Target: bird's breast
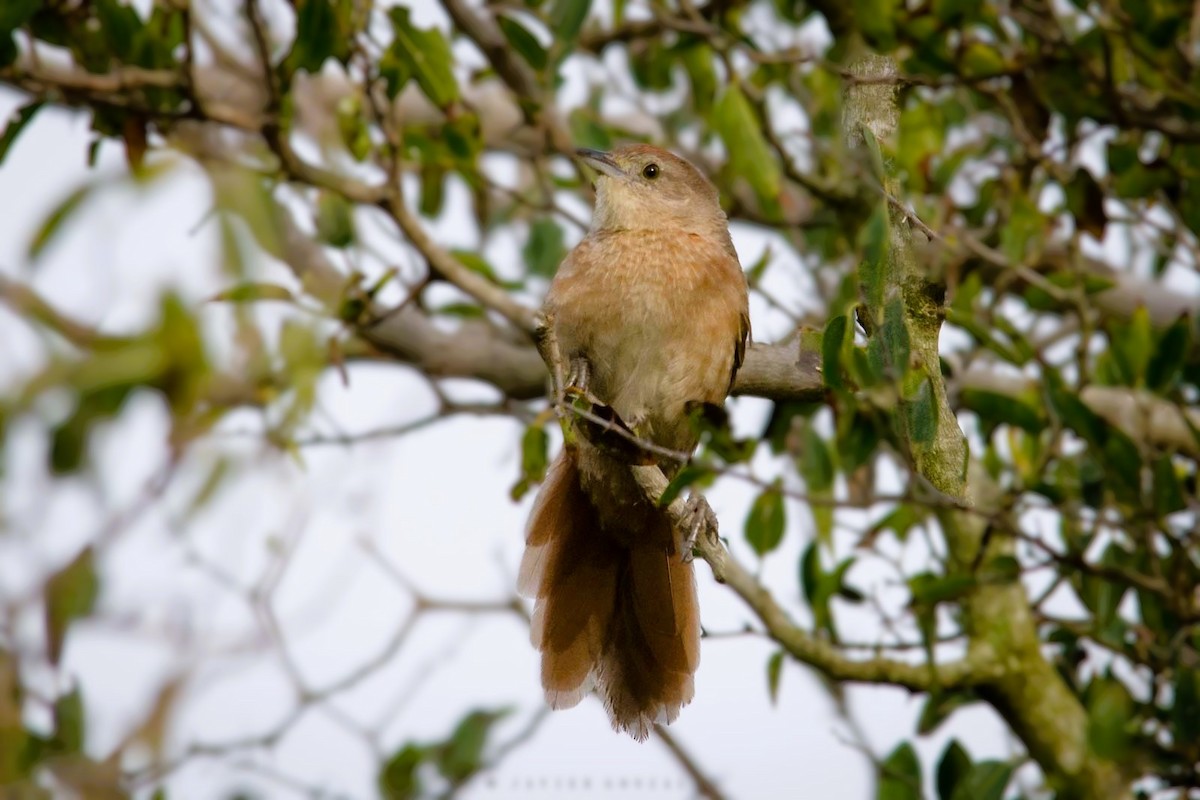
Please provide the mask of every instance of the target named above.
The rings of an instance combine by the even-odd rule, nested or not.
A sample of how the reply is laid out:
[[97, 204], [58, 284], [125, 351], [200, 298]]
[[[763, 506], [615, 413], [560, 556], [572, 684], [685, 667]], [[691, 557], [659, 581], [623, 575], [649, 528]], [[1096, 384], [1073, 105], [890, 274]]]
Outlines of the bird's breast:
[[685, 446], [684, 407], [690, 401], [721, 403], [727, 390], [741, 318], [746, 304], [745, 280], [736, 260], [720, 245], [686, 233], [674, 236], [649, 235], [611, 236], [599, 241], [584, 240], [560, 270], [549, 299], [555, 315], [556, 332], [565, 357], [584, 355], [591, 364], [591, 391], [609, 404], [623, 417], [660, 443]]

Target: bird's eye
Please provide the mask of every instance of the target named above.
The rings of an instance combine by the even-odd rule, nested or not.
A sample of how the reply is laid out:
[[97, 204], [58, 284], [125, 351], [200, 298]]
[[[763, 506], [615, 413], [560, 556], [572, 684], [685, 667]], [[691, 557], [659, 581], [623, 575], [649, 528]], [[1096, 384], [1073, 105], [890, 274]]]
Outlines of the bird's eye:
[[653, 163], [646, 165], [642, 171], [644, 177], [652, 180], [658, 177], [660, 170], [657, 164]]

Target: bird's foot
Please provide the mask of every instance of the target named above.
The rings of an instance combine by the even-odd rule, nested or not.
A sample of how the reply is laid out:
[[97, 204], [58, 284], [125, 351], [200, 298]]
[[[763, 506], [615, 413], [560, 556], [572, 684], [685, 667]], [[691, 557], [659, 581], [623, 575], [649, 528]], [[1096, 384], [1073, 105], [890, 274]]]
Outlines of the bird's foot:
[[564, 392], [570, 396], [588, 398], [588, 387], [590, 380], [590, 363], [584, 356], [573, 356], [570, 361]]
[[694, 548], [702, 534], [714, 541], [718, 535], [718, 518], [702, 494], [692, 494], [686, 504], [687, 508], [684, 527], [679, 533], [679, 546], [683, 563], [690, 563], [694, 557]]

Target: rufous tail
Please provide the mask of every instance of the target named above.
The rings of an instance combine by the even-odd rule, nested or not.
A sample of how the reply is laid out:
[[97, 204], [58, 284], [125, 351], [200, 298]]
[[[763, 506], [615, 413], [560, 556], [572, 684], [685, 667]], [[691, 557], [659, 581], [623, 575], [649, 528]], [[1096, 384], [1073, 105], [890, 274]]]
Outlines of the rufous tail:
[[683, 563], [675, 546], [669, 518], [647, 503], [633, 505], [628, 512], [628, 530], [638, 532], [634, 537], [602, 528], [595, 506], [582, 487], [575, 452], [566, 447], [551, 466], [530, 518], [518, 585], [520, 593], [536, 599], [531, 629], [532, 644], [542, 653], [541, 678], [547, 701], [555, 710], [576, 705], [593, 687], [604, 702], [614, 728], [644, 741], [654, 722], [672, 722], [694, 694], [694, 676], [699, 660], [699, 615], [692, 564]]

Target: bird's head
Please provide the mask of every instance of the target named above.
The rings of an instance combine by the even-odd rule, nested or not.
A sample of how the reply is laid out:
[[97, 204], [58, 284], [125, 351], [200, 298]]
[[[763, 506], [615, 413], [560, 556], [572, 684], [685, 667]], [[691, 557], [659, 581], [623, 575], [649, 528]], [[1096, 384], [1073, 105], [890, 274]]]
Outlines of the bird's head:
[[719, 195], [712, 183], [691, 163], [663, 149], [643, 144], [632, 144], [618, 147], [608, 152], [589, 149], [577, 150], [578, 157], [599, 173], [596, 183], [596, 204], [592, 230], [641, 230], [674, 226], [704, 231], [714, 226], [726, 227], [726, 218], [719, 204]]

